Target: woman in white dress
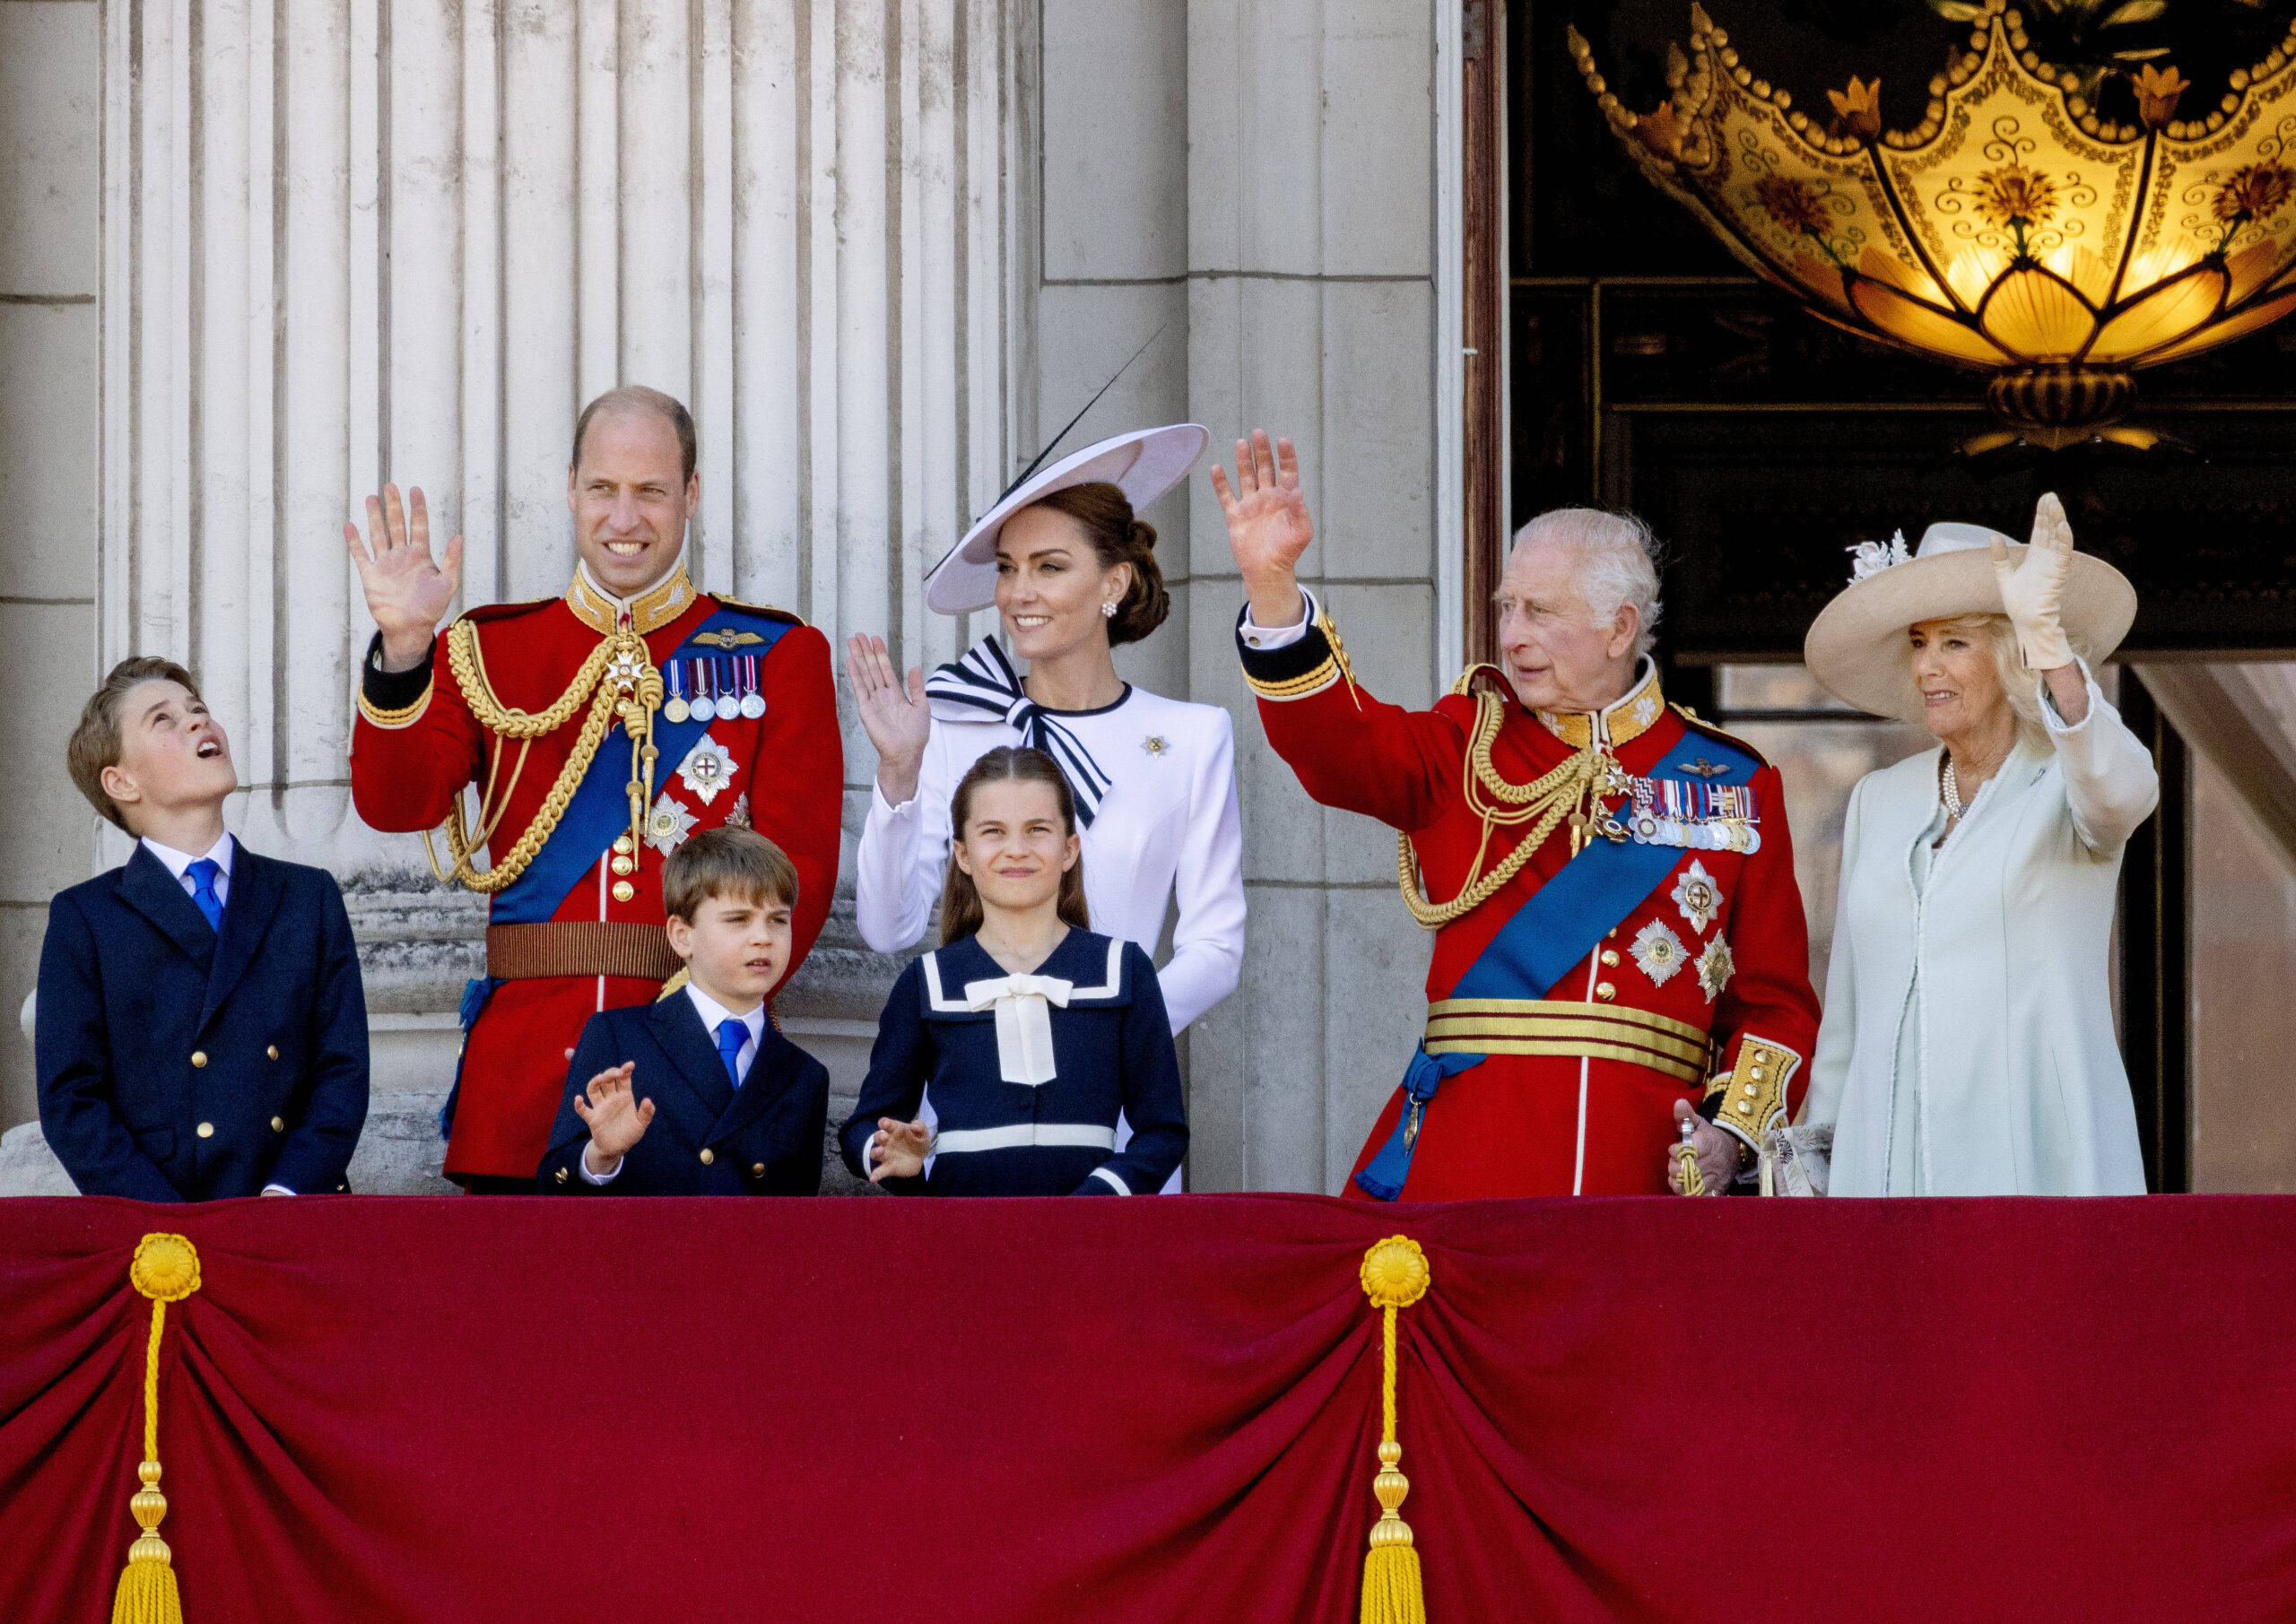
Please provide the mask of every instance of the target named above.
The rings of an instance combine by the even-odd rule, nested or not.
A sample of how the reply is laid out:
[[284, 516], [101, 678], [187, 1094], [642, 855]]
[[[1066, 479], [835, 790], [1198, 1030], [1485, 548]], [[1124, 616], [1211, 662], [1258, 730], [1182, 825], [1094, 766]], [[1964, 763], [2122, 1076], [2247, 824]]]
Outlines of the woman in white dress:
[[1136, 431], [1083, 449], [1013, 488], [927, 578], [927, 604], [950, 615], [995, 605], [1025, 678], [992, 636], [926, 679], [913, 668], [903, 681], [881, 638], [851, 638], [847, 660], [860, 718], [880, 759], [857, 860], [857, 919], [863, 938], [877, 951], [900, 951], [924, 935], [949, 857], [951, 794], [975, 760], [994, 747], [1025, 743], [1053, 756], [1071, 783], [1080, 821], [1091, 929], [1155, 952], [1176, 898], [1171, 955], [1157, 976], [1175, 1035], [1225, 998], [1239, 984], [1246, 910], [1231, 721], [1225, 708], [1165, 699], [1121, 680], [1111, 649], [1150, 635], [1164, 620], [1170, 603], [1153, 552], [1155, 532], [1134, 515], [1186, 477], [1210, 437], [1193, 424]]
[[1831, 692], [1865, 710], [1926, 724], [1942, 746], [1866, 776], [1854, 790], [1847, 813], [1838, 916], [1805, 1122], [1834, 1126], [1829, 1194], [2133, 1194], [2145, 1191], [2136, 1120], [2110, 1012], [2109, 949], [2123, 847], [2159, 800], [2152, 758], [2099, 690], [2086, 662], [2107, 658], [2134, 621], [2136, 595], [2123, 576], [2100, 560], [2078, 553], [2055, 496], [2042, 498], [2030, 548], [1975, 525], [1933, 525], [1910, 560], [1899, 542], [1860, 547], [1856, 578], [1813, 624], [1805, 652], [1809, 669]]

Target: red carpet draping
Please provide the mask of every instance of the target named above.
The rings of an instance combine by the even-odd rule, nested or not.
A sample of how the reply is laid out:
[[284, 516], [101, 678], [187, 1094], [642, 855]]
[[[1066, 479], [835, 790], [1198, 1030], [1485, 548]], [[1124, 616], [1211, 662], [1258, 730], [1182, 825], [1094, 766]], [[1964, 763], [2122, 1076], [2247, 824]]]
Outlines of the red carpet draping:
[[0, 1202], [0, 1620], [101, 1621], [128, 1545], [147, 1305], [126, 1278], [140, 1235], [175, 1229], [200, 1249], [204, 1287], [168, 1317], [160, 1446], [187, 1624], [260, 1620], [1343, 1620], [1354, 1617], [1378, 1436], [1378, 1323], [1356, 1281], [1362, 1251], [1393, 1231], [1424, 1244], [1434, 1286], [1402, 1319], [1401, 1440], [1432, 1624], [1483, 1620], [2267, 1620], [2296, 1615], [2296, 1203], [2263, 1198], [2074, 1202], [1523, 1202], [1370, 1209], [1307, 1196], [1031, 1202], [299, 1199], [159, 1210], [107, 1199]]

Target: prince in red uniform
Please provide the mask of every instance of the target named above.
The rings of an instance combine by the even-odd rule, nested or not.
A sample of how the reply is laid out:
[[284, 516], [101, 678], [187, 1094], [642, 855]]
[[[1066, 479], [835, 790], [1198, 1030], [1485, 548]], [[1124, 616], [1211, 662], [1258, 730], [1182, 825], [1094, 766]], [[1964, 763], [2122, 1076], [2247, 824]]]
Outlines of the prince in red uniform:
[[1658, 586], [1645, 533], [1636, 522], [1583, 508], [1546, 515], [1519, 534], [1498, 595], [1504, 666], [1474, 666], [1431, 711], [1410, 712], [1376, 700], [1354, 683], [1336, 632], [1293, 574], [1312, 534], [1292, 447], [1238, 444], [1238, 480], [1213, 470], [1248, 596], [1239, 647], [1270, 742], [1317, 802], [1375, 817], [1400, 830], [1399, 870], [1408, 907], [1435, 936], [1424, 1039], [1359, 1158], [1347, 1195], [1412, 1200], [1681, 1190], [1685, 1172], [1672, 1153], [1688, 1123], [1702, 1193], [1725, 1194], [1752, 1168], [1763, 1131], [1787, 1121], [1798, 1104], [1819, 1015], [1807, 976], [1808, 939], [1777, 772], [1744, 744], [1665, 704], [1648, 650]]
[[[563, 1090], [567, 1062], [591, 1013], [654, 999], [680, 968], [666, 942], [659, 873], [669, 854], [700, 829], [752, 825], [787, 852], [800, 873], [790, 969], [803, 961], [828, 913], [838, 865], [842, 756], [827, 641], [793, 615], [698, 593], [681, 564], [685, 528], [700, 503], [693, 424], [681, 404], [652, 389], [625, 387], [595, 400], [577, 422], [568, 486], [578, 564], [563, 597], [473, 610], [437, 632], [459, 583], [461, 537], [433, 564], [421, 491], [403, 508], [396, 487], [368, 501], [371, 548], [350, 525], [344, 535], [378, 630], [365, 664], [352, 758], [352, 798], [362, 819], [379, 830], [443, 830], [454, 879], [490, 896], [486, 977], [470, 986], [446, 1172], [472, 1191], [529, 1192]], [[476, 825], [465, 823], [465, 789], [482, 791]]]

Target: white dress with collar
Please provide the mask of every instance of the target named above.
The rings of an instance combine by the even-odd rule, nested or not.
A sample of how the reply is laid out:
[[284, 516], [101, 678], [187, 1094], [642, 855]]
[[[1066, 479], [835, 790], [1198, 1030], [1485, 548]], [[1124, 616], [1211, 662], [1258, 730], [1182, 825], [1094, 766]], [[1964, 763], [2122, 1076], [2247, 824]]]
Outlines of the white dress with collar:
[[[1174, 896], [1178, 907], [1170, 959], [1157, 973], [1175, 1034], [1232, 993], [1239, 978], [1246, 914], [1231, 720], [1222, 708], [1177, 701], [1128, 685], [1123, 699], [1095, 711], [1046, 712], [1077, 739], [1112, 783], [1094, 821], [1080, 830], [1091, 930], [1134, 942], [1153, 956]], [[950, 801], [957, 783], [978, 758], [992, 748], [1028, 743], [1018, 729], [1004, 720], [953, 721], [935, 716], [914, 796], [896, 808], [874, 785], [857, 858], [857, 918], [863, 939], [881, 953], [902, 951], [919, 940], [941, 893], [950, 841]]]

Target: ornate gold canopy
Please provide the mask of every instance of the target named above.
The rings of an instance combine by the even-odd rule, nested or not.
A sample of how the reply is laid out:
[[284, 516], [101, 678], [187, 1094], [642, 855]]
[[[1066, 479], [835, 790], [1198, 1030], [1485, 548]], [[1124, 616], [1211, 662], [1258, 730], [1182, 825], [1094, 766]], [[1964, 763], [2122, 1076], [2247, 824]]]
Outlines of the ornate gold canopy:
[[1700, 5], [1692, 4], [1689, 53], [1670, 47], [1667, 102], [1639, 117], [1611, 94], [1576, 29], [1568, 37], [1578, 66], [1629, 152], [1655, 184], [1691, 209], [1750, 267], [1839, 326], [1991, 375], [1987, 403], [2032, 441], [2061, 447], [2118, 421], [2135, 403], [2134, 369], [2178, 359], [2257, 331], [2296, 307], [2296, 30], [2250, 71], [2233, 73], [2222, 104], [2198, 117], [2173, 117], [2187, 83], [2148, 65], [2136, 80], [2140, 122], [2103, 120], [2079, 93], [2079, 77], [2039, 59], [2007, 0], [1989, 0], [1962, 56], [1933, 82], [1925, 119], [1912, 131], [1883, 131], [1874, 82], [1829, 93], [1835, 117], [1813, 117], [1751, 70]]

